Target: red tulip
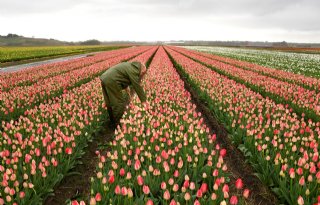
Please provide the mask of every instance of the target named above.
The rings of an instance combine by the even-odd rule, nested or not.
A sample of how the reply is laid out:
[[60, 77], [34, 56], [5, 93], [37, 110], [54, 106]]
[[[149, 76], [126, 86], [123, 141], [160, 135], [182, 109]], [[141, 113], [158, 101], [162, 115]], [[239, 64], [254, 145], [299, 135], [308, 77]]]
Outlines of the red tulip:
[[97, 202], [101, 201], [101, 194], [99, 193], [97, 193], [95, 197], [96, 201], [99, 201]]
[[200, 188], [203, 193], [206, 193], [208, 189], [208, 185], [205, 183], [203, 183]]
[[72, 153], [72, 148], [68, 147], [65, 149], [66, 154], [71, 155]]
[[220, 156], [225, 157], [226, 153], [227, 153], [226, 149], [221, 149], [220, 152]]
[[79, 205], [78, 201], [74, 200], [71, 202], [71, 205]]
[[238, 178], [235, 183], [236, 188], [238, 189], [242, 189], [243, 187], [243, 182], [241, 178]]
[[201, 189], [199, 189], [196, 194], [197, 197], [200, 198], [203, 196], [203, 191], [202, 193]]
[[189, 181], [187, 180], [185, 180], [183, 186], [183, 187], [188, 188], [189, 186]]
[[114, 175], [113, 175], [109, 176], [109, 178], [108, 183], [113, 184], [115, 180], [115, 179]]

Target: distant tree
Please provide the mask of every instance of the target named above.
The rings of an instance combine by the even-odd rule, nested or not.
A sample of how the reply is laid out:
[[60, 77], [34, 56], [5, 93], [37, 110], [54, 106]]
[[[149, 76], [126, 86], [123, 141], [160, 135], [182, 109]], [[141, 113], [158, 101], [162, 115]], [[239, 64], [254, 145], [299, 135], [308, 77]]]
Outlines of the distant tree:
[[273, 43], [273, 46], [276, 47], [288, 47], [288, 43], [285, 41], [281, 41], [283, 42], [277, 42]]
[[99, 45], [102, 43], [100, 41], [93, 39], [92, 40], [88, 40], [80, 43], [82, 45]]
[[10, 33], [5, 37], [10, 38], [18, 37], [20, 36], [16, 34], [12, 34]]

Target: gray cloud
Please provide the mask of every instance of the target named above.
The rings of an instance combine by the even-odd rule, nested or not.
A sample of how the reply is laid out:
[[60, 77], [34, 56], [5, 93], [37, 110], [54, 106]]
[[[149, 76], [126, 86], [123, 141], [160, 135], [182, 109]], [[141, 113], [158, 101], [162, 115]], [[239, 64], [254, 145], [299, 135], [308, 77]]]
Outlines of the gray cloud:
[[141, 20], [142, 22], [160, 22], [165, 25], [171, 22], [183, 22], [192, 21], [193, 23], [201, 22], [211, 27], [217, 25], [233, 28], [240, 28], [254, 31], [265, 30], [281, 30], [288, 33], [304, 33], [304, 37], [309, 32], [310, 34], [320, 32], [320, 25], [317, 20], [320, 19], [320, 0], [265, 0], [261, 1], [255, 0], [160, 0], [31, 0], [27, 1], [21, 0], [0, 0], [0, 19], [23, 18], [28, 15], [39, 15], [39, 19], [45, 15], [54, 15], [62, 12], [69, 13], [76, 19], [77, 15], [84, 16], [92, 21], [105, 21], [111, 19], [115, 21], [120, 17], [125, 16], [130, 19], [133, 18]]
[[12, 16], [29, 14], [36, 13], [50, 13], [58, 11], [66, 10], [76, 6], [84, 2], [84, 0], [32, 0], [28, 1], [20, 0], [0, 0], [0, 16], [5, 15]]
[[97, 5], [98, 11], [105, 13], [117, 13], [125, 12], [128, 14], [135, 15], [139, 14], [151, 18], [156, 17], [179, 18], [184, 19], [192, 18], [217, 19], [223, 22], [233, 23], [233, 22], [244, 27], [255, 28], [280, 28], [292, 30], [312, 31], [320, 29], [320, 25], [317, 20], [320, 19], [320, 1], [316, 0], [266, 0], [262, 1], [252, 0], [194, 0], [180, 0], [176, 1], [168, 0], [121, 0], [123, 1], [109, 0], [105, 1], [101, 0], [95, 0], [92, 6]]

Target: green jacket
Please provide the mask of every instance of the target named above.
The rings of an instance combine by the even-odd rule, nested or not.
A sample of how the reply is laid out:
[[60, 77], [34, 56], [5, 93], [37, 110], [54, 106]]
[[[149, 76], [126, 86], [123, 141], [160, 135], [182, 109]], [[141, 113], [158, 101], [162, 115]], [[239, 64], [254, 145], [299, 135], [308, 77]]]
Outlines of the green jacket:
[[[146, 100], [146, 96], [144, 91], [140, 84], [140, 72], [141, 64], [138, 62], [124, 62], [116, 65], [110, 68], [103, 73], [100, 77], [101, 80], [105, 85], [112, 86], [110, 82], [114, 82], [118, 85], [114, 85], [115, 86], [122, 89], [126, 89], [131, 84], [133, 88], [137, 94], [141, 102], [145, 102]], [[121, 94], [121, 92], [118, 93]]]

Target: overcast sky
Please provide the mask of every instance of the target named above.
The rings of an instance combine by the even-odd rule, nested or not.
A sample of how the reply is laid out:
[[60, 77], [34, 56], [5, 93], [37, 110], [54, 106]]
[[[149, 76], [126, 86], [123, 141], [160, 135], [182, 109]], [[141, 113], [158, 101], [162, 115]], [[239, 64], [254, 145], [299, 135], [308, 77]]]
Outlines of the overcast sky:
[[140, 41], [169, 40], [235, 40], [268, 41], [311, 42], [320, 42], [320, 0], [0, 0], [0, 35], [5, 35], [13, 33], [30, 37], [40, 37], [71, 41], [77, 41], [90, 39], [109, 40], [131, 40]]

